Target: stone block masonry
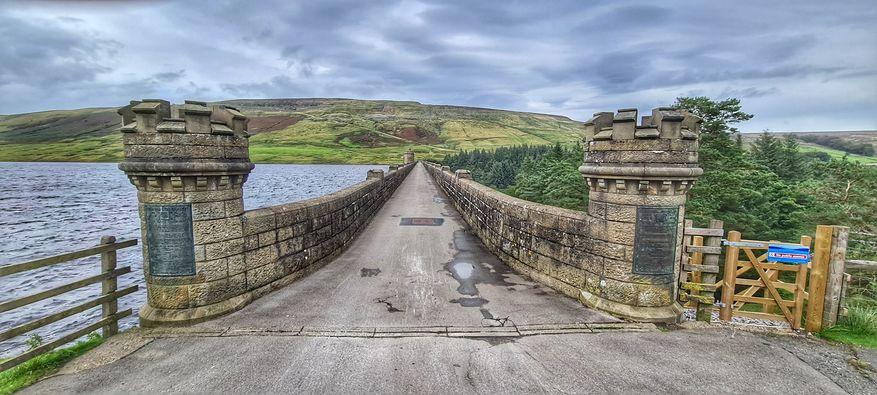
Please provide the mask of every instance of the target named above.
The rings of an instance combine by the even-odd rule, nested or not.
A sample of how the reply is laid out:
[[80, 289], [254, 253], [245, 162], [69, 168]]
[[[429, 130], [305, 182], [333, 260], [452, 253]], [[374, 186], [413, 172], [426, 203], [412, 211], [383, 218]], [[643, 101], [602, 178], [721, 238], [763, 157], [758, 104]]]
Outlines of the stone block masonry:
[[583, 166], [579, 168], [589, 188], [589, 202], [587, 212], [563, 209], [517, 199], [479, 184], [462, 168], [452, 174], [449, 168], [427, 162], [427, 169], [485, 245], [511, 267], [587, 305], [633, 320], [670, 322], [678, 320], [681, 309], [676, 299], [686, 194], [702, 171], [697, 165], [699, 118], [670, 108], [657, 108], [637, 126], [637, 109], [623, 109], [615, 113], [598, 113], [584, 125], [584, 142], [586, 150]]
[[296, 280], [335, 258], [351, 243], [411, 170], [414, 163], [395, 167], [386, 174], [381, 170], [371, 170], [363, 182], [337, 192], [314, 199], [254, 210], [244, 211], [242, 187], [254, 165], [249, 161], [247, 119], [234, 108], [191, 101], [175, 108], [164, 100], [142, 100], [121, 108], [125, 161], [119, 165], [137, 189], [143, 241], [144, 273], [147, 285], [147, 304], [139, 311], [142, 326], [191, 324], [236, 310], [256, 298]]

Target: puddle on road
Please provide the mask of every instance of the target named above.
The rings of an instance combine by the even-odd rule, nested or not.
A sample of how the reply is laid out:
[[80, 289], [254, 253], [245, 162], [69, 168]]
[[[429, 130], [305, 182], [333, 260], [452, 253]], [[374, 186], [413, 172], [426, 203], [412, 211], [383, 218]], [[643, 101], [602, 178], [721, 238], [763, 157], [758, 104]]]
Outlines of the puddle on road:
[[489, 302], [489, 301], [483, 298], [479, 297], [463, 297], [459, 298], [450, 300], [451, 303], [459, 304], [463, 307], [481, 307]]
[[363, 277], [373, 277], [379, 275], [382, 271], [378, 268], [373, 268], [375, 269], [369, 268], [361, 268], [360, 276]]
[[493, 319], [492, 314], [484, 307], [490, 301], [480, 296], [478, 285], [483, 284], [505, 287], [512, 287], [519, 284], [507, 281], [507, 276], [510, 272], [508, 268], [483, 249], [474, 235], [465, 230], [456, 230], [454, 234], [454, 239], [450, 249], [455, 251], [453, 259], [445, 265], [445, 269], [459, 284], [456, 290], [462, 297], [448, 301], [463, 307], [476, 307], [480, 309], [485, 319]]
[[475, 269], [474, 265], [468, 262], [455, 262], [452, 267], [451, 270], [454, 276], [463, 279], [470, 279]]

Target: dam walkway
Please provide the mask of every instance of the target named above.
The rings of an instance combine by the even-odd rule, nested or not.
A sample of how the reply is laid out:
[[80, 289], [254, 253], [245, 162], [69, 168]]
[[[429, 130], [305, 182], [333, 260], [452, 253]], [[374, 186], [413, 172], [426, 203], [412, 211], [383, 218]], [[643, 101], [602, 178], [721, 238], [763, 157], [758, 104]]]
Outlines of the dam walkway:
[[[626, 323], [590, 308], [513, 272], [484, 248], [419, 163], [348, 250], [321, 269], [228, 315], [190, 327], [149, 330], [136, 329], [111, 338], [105, 345], [68, 365], [57, 375], [28, 388], [25, 392], [247, 392], [415, 392], [438, 393], [483, 392], [536, 392], [699, 391], [744, 392], [756, 381], [764, 392], [845, 392], [823, 369], [835, 369], [823, 361], [836, 351], [821, 344], [810, 345], [790, 340], [765, 342], [762, 335], [725, 329], [659, 331], [654, 325]], [[708, 358], [696, 357], [707, 348], [714, 351]], [[734, 372], [735, 380], [727, 380], [727, 373]]]

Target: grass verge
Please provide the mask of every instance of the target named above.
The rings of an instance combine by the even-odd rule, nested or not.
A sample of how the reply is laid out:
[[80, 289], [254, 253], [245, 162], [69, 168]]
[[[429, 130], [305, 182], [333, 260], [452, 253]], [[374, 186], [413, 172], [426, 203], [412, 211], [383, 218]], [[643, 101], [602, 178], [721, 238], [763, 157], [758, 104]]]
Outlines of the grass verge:
[[841, 318], [836, 326], [824, 330], [817, 335], [823, 338], [847, 344], [852, 344], [870, 348], [877, 348], [877, 308], [862, 306], [849, 306], [847, 316]]
[[95, 333], [82, 340], [77, 342], [73, 345], [69, 347], [55, 350], [33, 358], [22, 364], [0, 373], [0, 395], [11, 394], [32, 384], [42, 378], [55, 372], [59, 369], [67, 362], [98, 346], [103, 342], [103, 338], [99, 335]]

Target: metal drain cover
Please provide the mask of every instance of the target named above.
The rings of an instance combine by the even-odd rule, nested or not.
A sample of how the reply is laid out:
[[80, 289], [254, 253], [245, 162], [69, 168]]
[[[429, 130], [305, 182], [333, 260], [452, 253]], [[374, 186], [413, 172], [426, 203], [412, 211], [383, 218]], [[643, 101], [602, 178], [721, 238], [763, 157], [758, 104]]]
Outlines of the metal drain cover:
[[402, 217], [399, 225], [406, 226], [441, 226], [445, 220], [442, 218], [412, 217], [411, 217]]

